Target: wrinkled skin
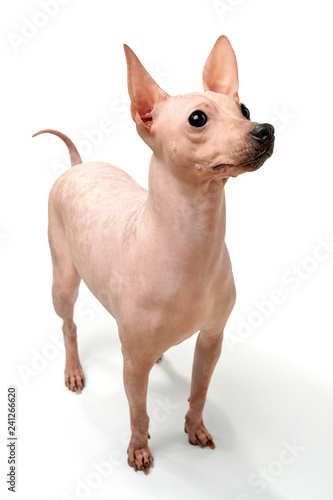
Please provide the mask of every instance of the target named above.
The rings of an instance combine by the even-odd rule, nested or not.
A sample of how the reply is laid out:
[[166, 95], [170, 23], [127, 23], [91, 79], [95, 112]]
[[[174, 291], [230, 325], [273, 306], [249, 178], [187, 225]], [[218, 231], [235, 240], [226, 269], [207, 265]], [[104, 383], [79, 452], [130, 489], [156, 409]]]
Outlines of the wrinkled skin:
[[[210, 380], [221, 351], [224, 328], [235, 302], [235, 288], [229, 256], [225, 241], [225, 184], [228, 178], [259, 167], [272, 152], [272, 144], [262, 146], [248, 134], [255, 124], [243, 116], [238, 97], [237, 63], [231, 45], [225, 37], [220, 37], [207, 60], [203, 75], [205, 92], [171, 97], [158, 87], [129, 48], [125, 46], [128, 68], [128, 81], [132, 115], [139, 134], [154, 152], [150, 161], [148, 193], [121, 169], [104, 162], [81, 163], [74, 146], [75, 166], [58, 178], [51, 191], [49, 201], [49, 236], [54, 272], [53, 299], [56, 312], [62, 318], [66, 352], [65, 382], [70, 390], [80, 392], [85, 384], [77, 349], [76, 327], [73, 321], [73, 310], [81, 278], [117, 321], [124, 360], [124, 384], [129, 404], [132, 433], [128, 449], [128, 462], [137, 470], [148, 472], [153, 460], [148, 444], [149, 419], [146, 408], [146, 400], [149, 372], [165, 351], [200, 331], [195, 348], [189, 409], [186, 415], [185, 427], [190, 443], [214, 448], [213, 440], [203, 423], [203, 411]], [[194, 110], [202, 110], [208, 117], [207, 123], [199, 129], [190, 125], [188, 118]], [[261, 158], [251, 160], [261, 154]]]

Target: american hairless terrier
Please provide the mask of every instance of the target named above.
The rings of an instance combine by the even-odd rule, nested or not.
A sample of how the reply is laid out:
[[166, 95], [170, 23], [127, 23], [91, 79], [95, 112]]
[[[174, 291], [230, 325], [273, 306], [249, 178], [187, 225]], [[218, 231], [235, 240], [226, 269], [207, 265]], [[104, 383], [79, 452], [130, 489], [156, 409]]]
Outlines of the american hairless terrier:
[[53, 130], [41, 130], [59, 136], [69, 148], [72, 167], [58, 178], [51, 191], [49, 199], [49, 238], [53, 267], [53, 302], [56, 313], [62, 318], [66, 355], [65, 382], [70, 390], [80, 392], [84, 386], [84, 376], [78, 354], [76, 326], [73, 320], [73, 311], [81, 279], [117, 321], [124, 362], [124, 384], [129, 404], [131, 427], [131, 437], [128, 449], [128, 462], [136, 470], [142, 470], [147, 474], [154, 461], [148, 445], [149, 425], [146, 402], [149, 373], [153, 366], [169, 348], [185, 340], [200, 330], [195, 347], [189, 408], [184, 421], [189, 443], [215, 448], [212, 437], [203, 423], [203, 411], [209, 384], [221, 351], [224, 327], [235, 303], [236, 294], [229, 254], [225, 242], [225, 184], [230, 177], [258, 169], [273, 152], [274, 128], [267, 123], [261, 124], [251, 121], [248, 109], [239, 101], [237, 63], [231, 44], [224, 35], [217, 40], [204, 66], [203, 77], [204, 92], [196, 92], [185, 95], [170, 96], [157, 85], [128, 46], [124, 45], [128, 69], [128, 88], [131, 101], [131, 113], [139, 135], [152, 150], [148, 192], [140, 186], [124, 171], [108, 163], [100, 162], [83, 163], [75, 146], [65, 135]]

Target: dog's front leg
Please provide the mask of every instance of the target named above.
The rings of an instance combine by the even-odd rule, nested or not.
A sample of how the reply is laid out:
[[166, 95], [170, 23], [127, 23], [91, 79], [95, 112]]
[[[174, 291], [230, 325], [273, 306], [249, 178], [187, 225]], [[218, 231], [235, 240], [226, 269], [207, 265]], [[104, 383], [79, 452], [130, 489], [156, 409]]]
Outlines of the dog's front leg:
[[185, 418], [185, 430], [188, 434], [188, 439], [191, 444], [197, 444], [201, 447], [208, 446], [215, 448], [212, 438], [203, 423], [203, 410], [210, 381], [217, 362], [221, 354], [223, 335], [223, 330], [218, 333], [210, 334], [204, 331], [200, 331], [196, 344], [193, 364], [191, 388], [191, 392], [189, 400], [190, 406]]
[[148, 433], [149, 421], [146, 406], [147, 393], [149, 373], [156, 359], [151, 363], [145, 359], [141, 359], [136, 355], [131, 355], [123, 350], [124, 362], [124, 370], [123, 372], [125, 389], [129, 405], [131, 428], [131, 437], [128, 449], [128, 462], [130, 466], [134, 467], [135, 471], [142, 470], [147, 474], [150, 466], [153, 466], [153, 458], [148, 445], [149, 431]]

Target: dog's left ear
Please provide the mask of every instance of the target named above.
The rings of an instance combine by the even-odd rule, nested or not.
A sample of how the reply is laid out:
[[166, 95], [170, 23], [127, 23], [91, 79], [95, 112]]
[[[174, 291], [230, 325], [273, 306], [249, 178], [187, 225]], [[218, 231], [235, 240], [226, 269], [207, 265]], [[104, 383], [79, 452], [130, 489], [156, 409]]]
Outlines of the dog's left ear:
[[239, 85], [238, 82], [238, 71], [236, 58], [232, 47], [227, 37], [223, 35], [218, 38], [205, 64], [203, 72], [203, 83], [205, 91], [211, 91], [224, 94], [233, 97], [239, 101], [238, 92]]
[[159, 102], [163, 100], [168, 96], [157, 84], [145, 69], [133, 51], [126, 45], [124, 45], [124, 49], [126, 57], [128, 72], [128, 89], [131, 102], [131, 112], [134, 122], [138, 125], [144, 125], [147, 131], [151, 127], [152, 121], [152, 114], [154, 106]]

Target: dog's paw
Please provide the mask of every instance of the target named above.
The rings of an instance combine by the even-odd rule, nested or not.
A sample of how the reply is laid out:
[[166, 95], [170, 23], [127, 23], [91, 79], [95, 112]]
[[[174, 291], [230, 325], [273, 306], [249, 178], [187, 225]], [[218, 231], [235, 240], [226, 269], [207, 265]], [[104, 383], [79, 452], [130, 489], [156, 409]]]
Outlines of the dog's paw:
[[84, 388], [85, 382], [84, 376], [82, 368], [80, 364], [77, 364], [73, 366], [66, 366], [65, 371], [65, 384], [69, 390], [78, 393], [76, 394], [80, 394], [83, 388]]
[[153, 467], [153, 458], [148, 445], [142, 448], [136, 449], [129, 447], [128, 452], [128, 464], [133, 467], [135, 471], [142, 470], [146, 476], [148, 474], [150, 467]]
[[202, 420], [200, 424], [193, 424], [190, 420], [186, 418], [184, 427], [184, 431], [188, 434], [188, 439], [190, 444], [199, 446], [203, 448], [208, 445], [213, 450], [215, 447], [212, 437], [204, 425]]

